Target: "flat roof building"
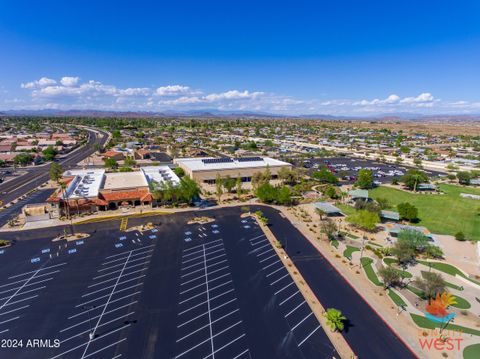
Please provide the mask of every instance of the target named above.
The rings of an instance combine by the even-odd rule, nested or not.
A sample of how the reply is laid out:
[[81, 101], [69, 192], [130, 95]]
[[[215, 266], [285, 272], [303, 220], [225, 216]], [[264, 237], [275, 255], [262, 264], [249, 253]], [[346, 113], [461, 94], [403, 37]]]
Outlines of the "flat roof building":
[[104, 169], [70, 170], [63, 173], [63, 181], [67, 186], [64, 192], [61, 188], [53, 194], [47, 201], [57, 208], [60, 215], [61, 209], [59, 204], [67, 202], [69, 206], [79, 213], [84, 212], [94, 212], [100, 210], [118, 209], [121, 206], [129, 205], [130, 206], [147, 205], [151, 206], [155, 202], [150, 192], [151, 187], [161, 183], [170, 182], [175, 186], [179, 184], [180, 180], [176, 174], [167, 166], [151, 166], [147, 167], [141, 167], [139, 171], [106, 173]]
[[233, 178], [241, 178], [242, 182], [250, 182], [253, 175], [259, 172], [263, 172], [268, 168], [274, 180], [278, 177], [278, 171], [283, 168], [291, 168], [292, 164], [267, 157], [257, 157], [238, 157], [240, 158], [225, 157], [215, 158], [211, 157], [189, 158], [178, 158], [173, 162], [183, 169], [188, 176], [199, 183], [214, 184], [217, 175], [223, 178], [229, 176]]

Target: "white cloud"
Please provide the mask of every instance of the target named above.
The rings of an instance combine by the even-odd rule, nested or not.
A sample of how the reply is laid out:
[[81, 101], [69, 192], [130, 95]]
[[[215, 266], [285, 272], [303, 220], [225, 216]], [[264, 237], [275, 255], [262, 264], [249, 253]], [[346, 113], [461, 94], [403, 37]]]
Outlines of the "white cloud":
[[179, 95], [188, 94], [192, 92], [190, 88], [191, 87], [179, 85], [167, 85], [169, 86], [164, 86], [156, 88], [155, 94], [159, 96], [172, 96]]
[[408, 104], [411, 103], [426, 103], [435, 101], [435, 100], [434, 96], [430, 93], [426, 92], [427, 93], [422, 93], [415, 97], [408, 97], [404, 98], [399, 102]]
[[31, 89], [40, 88], [56, 84], [56, 81], [52, 79], [45, 77], [43, 77], [38, 80], [21, 84], [21, 87], [27, 89]]
[[79, 77], [74, 77], [64, 76], [66, 77], [62, 77], [62, 80], [61, 78], [60, 83], [64, 86], [69, 87], [74, 86], [78, 83], [79, 79]]
[[[344, 115], [363, 115], [404, 112], [421, 113], [477, 113], [480, 109], [480, 102], [460, 100], [450, 102], [435, 98], [429, 91], [413, 96], [402, 97], [396, 94], [391, 94], [384, 98], [362, 99], [330, 99], [322, 97], [322, 99], [300, 99], [285, 95], [244, 89], [228, 89], [222, 92], [207, 92], [184, 85], [175, 84], [158, 87], [129, 87], [123, 88], [93, 80], [83, 81], [74, 76], [66, 76], [57, 80], [46, 77], [20, 85], [31, 97], [24, 97], [17, 107], [28, 108], [41, 108], [119, 110], [144, 110], [153, 111], [176, 110], [198, 110], [207, 109], [257, 111], [284, 114], [321, 114]], [[5, 109], [14, 107], [16, 103], [5, 99], [0, 102]]]

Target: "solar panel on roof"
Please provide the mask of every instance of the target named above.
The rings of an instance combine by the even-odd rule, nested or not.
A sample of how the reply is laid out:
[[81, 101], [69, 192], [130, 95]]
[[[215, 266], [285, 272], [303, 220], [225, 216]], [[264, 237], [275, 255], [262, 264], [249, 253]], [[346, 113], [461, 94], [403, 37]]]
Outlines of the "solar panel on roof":
[[245, 157], [237, 158], [237, 161], [240, 162], [248, 162], [259, 161], [263, 161], [263, 158], [256, 156], [258, 157]]
[[202, 162], [205, 164], [210, 164], [225, 163], [229, 163], [234, 161], [231, 158], [227, 157], [222, 157], [222, 158], [204, 159], [202, 159]]

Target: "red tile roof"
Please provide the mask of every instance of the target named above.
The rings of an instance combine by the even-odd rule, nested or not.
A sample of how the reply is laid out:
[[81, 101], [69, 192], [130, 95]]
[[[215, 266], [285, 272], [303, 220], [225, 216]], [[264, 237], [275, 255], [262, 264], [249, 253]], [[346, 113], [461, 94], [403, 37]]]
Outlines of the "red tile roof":
[[99, 193], [101, 194], [98, 196], [106, 201], [111, 201], [132, 200], [151, 200], [149, 199], [142, 199], [145, 198], [149, 198], [146, 196], [151, 196], [148, 190], [133, 190], [131, 191], [124, 191], [106, 192], [108, 193], [103, 192]]

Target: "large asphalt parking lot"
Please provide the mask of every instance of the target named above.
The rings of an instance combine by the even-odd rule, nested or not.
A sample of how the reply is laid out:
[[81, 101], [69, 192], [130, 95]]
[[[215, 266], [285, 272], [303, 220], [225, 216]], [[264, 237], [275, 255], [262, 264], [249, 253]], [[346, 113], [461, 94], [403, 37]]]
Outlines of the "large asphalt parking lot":
[[[193, 213], [157, 217], [130, 219], [128, 226], [151, 221], [155, 224], [155, 229], [142, 233], [137, 231], [121, 232], [119, 220], [75, 227], [77, 231], [90, 232], [91, 238], [69, 242], [51, 242], [52, 238], [64, 229], [37, 230], [1, 236], [16, 239], [14, 245], [0, 251], [2, 274], [0, 281], [0, 338], [5, 339], [0, 350], [0, 358], [260, 358], [329, 358], [339, 356], [263, 233], [252, 219], [241, 219], [237, 208], [210, 212], [217, 220], [205, 225], [187, 224]], [[49, 347], [39, 348], [34, 339], [42, 339], [41, 345]]]
[[[359, 169], [371, 169], [374, 175], [374, 180], [383, 183], [391, 183], [394, 178], [399, 179], [402, 175], [399, 173], [404, 173], [413, 168], [408, 166], [393, 164], [388, 164], [372, 160], [347, 157], [329, 157], [327, 158], [315, 158], [309, 159], [310, 163], [305, 164], [308, 168], [310, 174], [322, 167], [326, 166], [337, 175], [342, 174], [345, 178], [343, 183], [351, 184], [355, 182], [358, 175]], [[438, 176], [443, 174], [441, 172], [426, 170], [424, 171], [430, 176]], [[296, 165], [300, 166], [304, 165], [303, 161], [297, 161]], [[318, 168], [312, 167], [316, 164]], [[394, 171], [400, 171], [395, 174]], [[351, 178], [346, 178], [347, 176]]]

